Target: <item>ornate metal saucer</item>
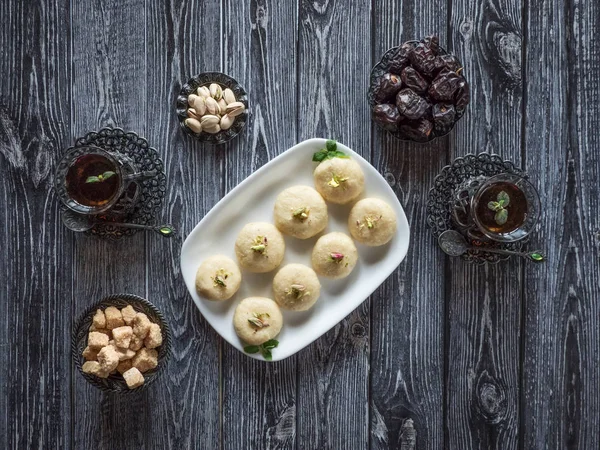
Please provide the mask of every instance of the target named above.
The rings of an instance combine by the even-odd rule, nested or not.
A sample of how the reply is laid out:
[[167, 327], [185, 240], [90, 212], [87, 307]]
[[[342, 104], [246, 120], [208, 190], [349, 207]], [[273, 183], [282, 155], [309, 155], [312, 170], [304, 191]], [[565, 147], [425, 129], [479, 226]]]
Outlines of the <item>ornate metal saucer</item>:
[[166, 189], [166, 179], [163, 163], [157, 151], [150, 147], [146, 139], [139, 137], [135, 132], [126, 132], [120, 128], [110, 128], [106, 127], [96, 132], [91, 132], [83, 137], [77, 138], [74, 145], [65, 151], [76, 152], [78, 148], [92, 145], [117, 154], [123, 160], [127, 162], [125, 166], [132, 174], [136, 169], [140, 171], [157, 171], [156, 175], [152, 178], [131, 183], [116, 205], [109, 211], [97, 217], [98, 221], [86, 234], [114, 240], [137, 233], [139, 229], [111, 226], [109, 222], [126, 222], [144, 225], [153, 225], [160, 210]]
[[[182, 86], [180, 93], [176, 101], [176, 108], [180, 126], [186, 134], [200, 141], [215, 145], [223, 144], [235, 138], [242, 130], [247, 122], [248, 112], [248, 97], [246, 92], [242, 86], [233, 78], [221, 72], [204, 72], [189, 79], [187, 83]], [[242, 102], [246, 108], [243, 113], [236, 117], [234, 122], [230, 129], [221, 131], [215, 134], [203, 133], [198, 134], [191, 131], [184, 123], [187, 118], [188, 101], [187, 100], [189, 95], [196, 92], [198, 87], [208, 85], [214, 82], [232, 90], [235, 95], [237, 101]]]
[[436, 239], [445, 231], [451, 229], [461, 232], [469, 243], [478, 249], [469, 251], [460, 257], [464, 260], [475, 264], [495, 263], [507, 259], [511, 256], [485, 252], [485, 248], [491, 248], [521, 251], [528, 238], [516, 242], [506, 243], [491, 241], [473, 227], [463, 215], [463, 205], [466, 205], [481, 183], [488, 177], [502, 173], [510, 173], [526, 178], [526, 173], [515, 166], [512, 162], [503, 160], [500, 156], [487, 153], [480, 153], [476, 155], [470, 154], [463, 157], [456, 158], [451, 165], [444, 167], [435, 180], [427, 201], [427, 223]]

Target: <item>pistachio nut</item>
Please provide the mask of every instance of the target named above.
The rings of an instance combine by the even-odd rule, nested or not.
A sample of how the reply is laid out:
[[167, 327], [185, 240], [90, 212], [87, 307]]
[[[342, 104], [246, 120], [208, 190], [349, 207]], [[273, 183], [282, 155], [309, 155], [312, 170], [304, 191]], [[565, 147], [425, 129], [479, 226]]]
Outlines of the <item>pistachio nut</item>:
[[227, 105], [226, 100], [225, 102], [224, 98], [220, 98], [222, 99], [218, 101], [218, 104], [223, 114], [225, 112]]
[[217, 101], [219, 101], [222, 97], [223, 93], [222, 89], [220, 85], [216, 83], [212, 83], [209, 87], [209, 91], [211, 96]]
[[220, 128], [219, 124], [215, 124], [217, 125], [213, 125], [206, 128], [203, 130], [211, 134], [215, 134], [221, 131], [221, 126]]
[[235, 119], [226, 114], [221, 117], [220, 123], [220, 127], [222, 130], [226, 130], [230, 128], [232, 126]]
[[235, 117], [239, 115], [245, 110], [245, 105], [241, 102], [235, 102], [228, 104], [226, 108], [226, 113], [231, 117]]
[[200, 120], [200, 116], [201, 117], [194, 108], [188, 108], [187, 113], [188, 117], [196, 120]]
[[210, 92], [209, 90], [206, 86], [202, 86], [198, 88], [197, 91], [198, 96], [204, 97], [208, 97], [210, 96]]
[[214, 115], [204, 115], [200, 120], [201, 126], [202, 124], [203, 129], [205, 129], [212, 126], [217, 125], [220, 123], [220, 119], [218, 116]]
[[190, 94], [187, 100], [190, 107], [194, 107], [194, 103], [198, 96], [194, 94]]
[[189, 118], [185, 120], [185, 125], [191, 130], [196, 133], [201, 133], [202, 131], [202, 127], [201, 123], [197, 120], [192, 118]]
[[220, 113], [220, 108], [216, 100], [211, 97], [207, 97], [205, 98], [206, 108], [209, 114], [215, 115]]
[[223, 92], [223, 97], [227, 105], [231, 103], [236, 102], [236, 98], [232, 90], [228, 88], [226, 88]]
[[203, 116], [206, 112], [206, 106], [205, 97], [200, 96], [196, 96], [194, 100], [193, 107], [196, 111], [199, 116]]

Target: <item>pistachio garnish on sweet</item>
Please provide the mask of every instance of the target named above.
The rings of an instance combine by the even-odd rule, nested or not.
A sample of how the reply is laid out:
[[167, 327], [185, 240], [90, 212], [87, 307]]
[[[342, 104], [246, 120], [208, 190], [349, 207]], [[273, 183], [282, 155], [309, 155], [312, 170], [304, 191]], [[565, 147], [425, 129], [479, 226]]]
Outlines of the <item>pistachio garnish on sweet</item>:
[[248, 319], [248, 322], [258, 330], [259, 329], [264, 328], [270, 326], [270, 325], [266, 319], [271, 317], [268, 313], [254, 313], [252, 317]]
[[330, 259], [335, 262], [338, 263], [339, 263], [344, 259], [344, 255], [341, 253], [337, 252], [334, 252], [330, 253]]
[[[233, 125], [237, 116], [243, 113], [245, 106], [242, 102], [238, 102], [232, 90], [228, 88], [225, 89], [217, 83], [210, 83], [210, 85], [198, 87], [196, 91], [188, 96], [188, 100], [189, 107], [186, 111], [187, 118], [184, 122], [187, 127], [195, 133], [200, 133], [204, 132], [214, 134], [230, 129]], [[209, 116], [209, 120], [204, 118]], [[187, 121], [191, 119], [195, 122]]]
[[258, 235], [255, 239], [253, 243], [254, 245], [251, 246], [251, 250], [255, 252], [263, 254], [265, 253], [268, 242], [267, 238], [266, 236], [262, 236]]
[[310, 211], [309, 208], [305, 207], [301, 207], [296, 209], [292, 212], [292, 216], [302, 221], [306, 220]]
[[377, 217], [370, 216], [366, 215], [365, 217], [364, 215], [364, 224], [363, 222], [362, 224], [360, 220], [356, 220], [357, 226], [360, 230], [366, 226], [369, 230], [370, 229], [374, 228], [377, 222], [382, 219], [382, 214]]
[[333, 174], [332, 178], [331, 179], [327, 184], [331, 187], [336, 188], [340, 186], [342, 182], [343, 183], [349, 180], [349, 178]]
[[306, 291], [306, 287], [304, 285], [300, 284], [292, 284], [289, 288], [284, 291], [286, 294], [294, 297], [294, 299], [298, 300], [305, 296], [311, 295], [310, 294], [310, 292]]
[[215, 274], [215, 276], [211, 278], [215, 287], [219, 286], [223, 287], [227, 286], [225, 281], [226, 281], [230, 274], [222, 268], [220, 268]]

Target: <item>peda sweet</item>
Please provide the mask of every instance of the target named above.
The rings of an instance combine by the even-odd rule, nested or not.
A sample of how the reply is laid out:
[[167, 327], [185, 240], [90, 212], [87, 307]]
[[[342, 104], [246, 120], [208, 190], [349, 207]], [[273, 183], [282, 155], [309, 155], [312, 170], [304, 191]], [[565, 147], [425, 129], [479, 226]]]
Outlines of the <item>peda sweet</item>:
[[335, 279], [345, 278], [353, 271], [358, 259], [358, 253], [353, 241], [348, 235], [340, 232], [333, 232], [320, 237], [313, 248], [311, 260], [314, 271], [320, 276]]
[[280, 309], [276, 302], [271, 299], [263, 297], [249, 297], [241, 301], [234, 312], [233, 324], [238, 337], [243, 341], [252, 345], [259, 345], [277, 336], [282, 328], [283, 322], [283, 318]]
[[209, 257], [201, 263], [197, 270], [195, 283], [198, 294], [210, 300], [226, 300], [231, 298], [238, 291], [242, 279], [240, 270], [234, 261], [226, 256], [222, 255], [215, 255]]
[[273, 280], [273, 286], [274, 298], [281, 308], [296, 311], [304, 311], [310, 309], [315, 303], [319, 297], [321, 286], [317, 275], [313, 269], [301, 264], [288, 264], [278, 271]]
[[326, 203], [321, 195], [314, 189], [308, 186], [293, 186], [282, 191], [278, 196], [275, 202], [274, 211], [274, 221], [277, 228], [284, 234], [301, 239], [306, 239], [316, 235], [325, 229], [328, 223], [328, 215]]
[[280, 265], [283, 259], [285, 251], [285, 243], [282, 235], [274, 225], [264, 222], [256, 222], [245, 225], [239, 233], [235, 243], [235, 251], [240, 266], [250, 272], [259, 273], [264, 273], [272, 271]]
[[385, 201], [375, 198], [367, 198], [359, 201], [353, 206], [350, 212], [348, 220], [348, 225], [350, 233], [355, 240], [367, 246], [378, 246], [383, 245], [390, 241], [396, 233], [397, 225], [397, 221], [396, 216], [392, 208]]
[[314, 181], [316, 189], [326, 201], [337, 204], [346, 204], [351, 202], [360, 196], [364, 188], [364, 174], [359, 164], [352, 159], [335, 157], [321, 162], [316, 168], [314, 172]]

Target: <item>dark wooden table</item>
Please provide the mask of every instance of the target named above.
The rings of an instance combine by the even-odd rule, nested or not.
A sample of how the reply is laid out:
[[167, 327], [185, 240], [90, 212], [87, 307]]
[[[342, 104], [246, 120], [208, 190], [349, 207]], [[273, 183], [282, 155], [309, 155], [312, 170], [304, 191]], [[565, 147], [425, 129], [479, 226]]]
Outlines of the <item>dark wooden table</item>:
[[[0, 4], [0, 184], [3, 268], [0, 295], [0, 448], [23, 449], [214, 448], [235, 449], [282, 448], [321, 449], [401, 448], [401, 425], [408, 417], [414, 421], [418, 449], [598, 449], [600, 428], [600, 132], [600, 3], [592, 0], [405, 0], [308, 1], [160, 0], [3, 0]], [[174, 223], [185, 236], [222, 196], [260, 166], [301, 140], [315, 136], [337, 138], [370, 160], [387, 179], [407, 211], [412, 233], [408, 258], [371, 297], [330, 332], [292, 358], [273, 364], [251, 360], [224, 342], [202, 318], [184, 287], [179, 266], [180, 242], [142, 234], [116, 244], [73, 234], [62, 226], [51, 180], [59, 154], [77, 137], [105, 126], [119, 126], [146, 136], [167, 164], [168, 190], [160, 220]], [[425, 224], [425, 201], [436, 174], [456, 156], [483, 151], [500, 154], [528, 171], [541, 196], [544, 211], [531, 245], [545, 248], [549, 261], [541, 267], [515, 260], [481, 268], [442, 255]], [[389, 46], [437, 32], [443, 45], [460, 56], [472, 88], [472, 104], [450, 136], [422, 146], [392, 140], [371, 123], [365, 95], [370, 68]], [[94, 300], [118, 291], [144, 295], [164, 312], [173, 330], [173, 358], [163, 378], [142, 395], [124, 398], [103, 396], [75, 371], [69, 352], [72, 320]], [[253, 112], [241, 137], [223, 147], [209, 148], [183, 137], [172, 106], [182, 80], [205, 70], [220, 70], [237, 78], [248, 90]]]

